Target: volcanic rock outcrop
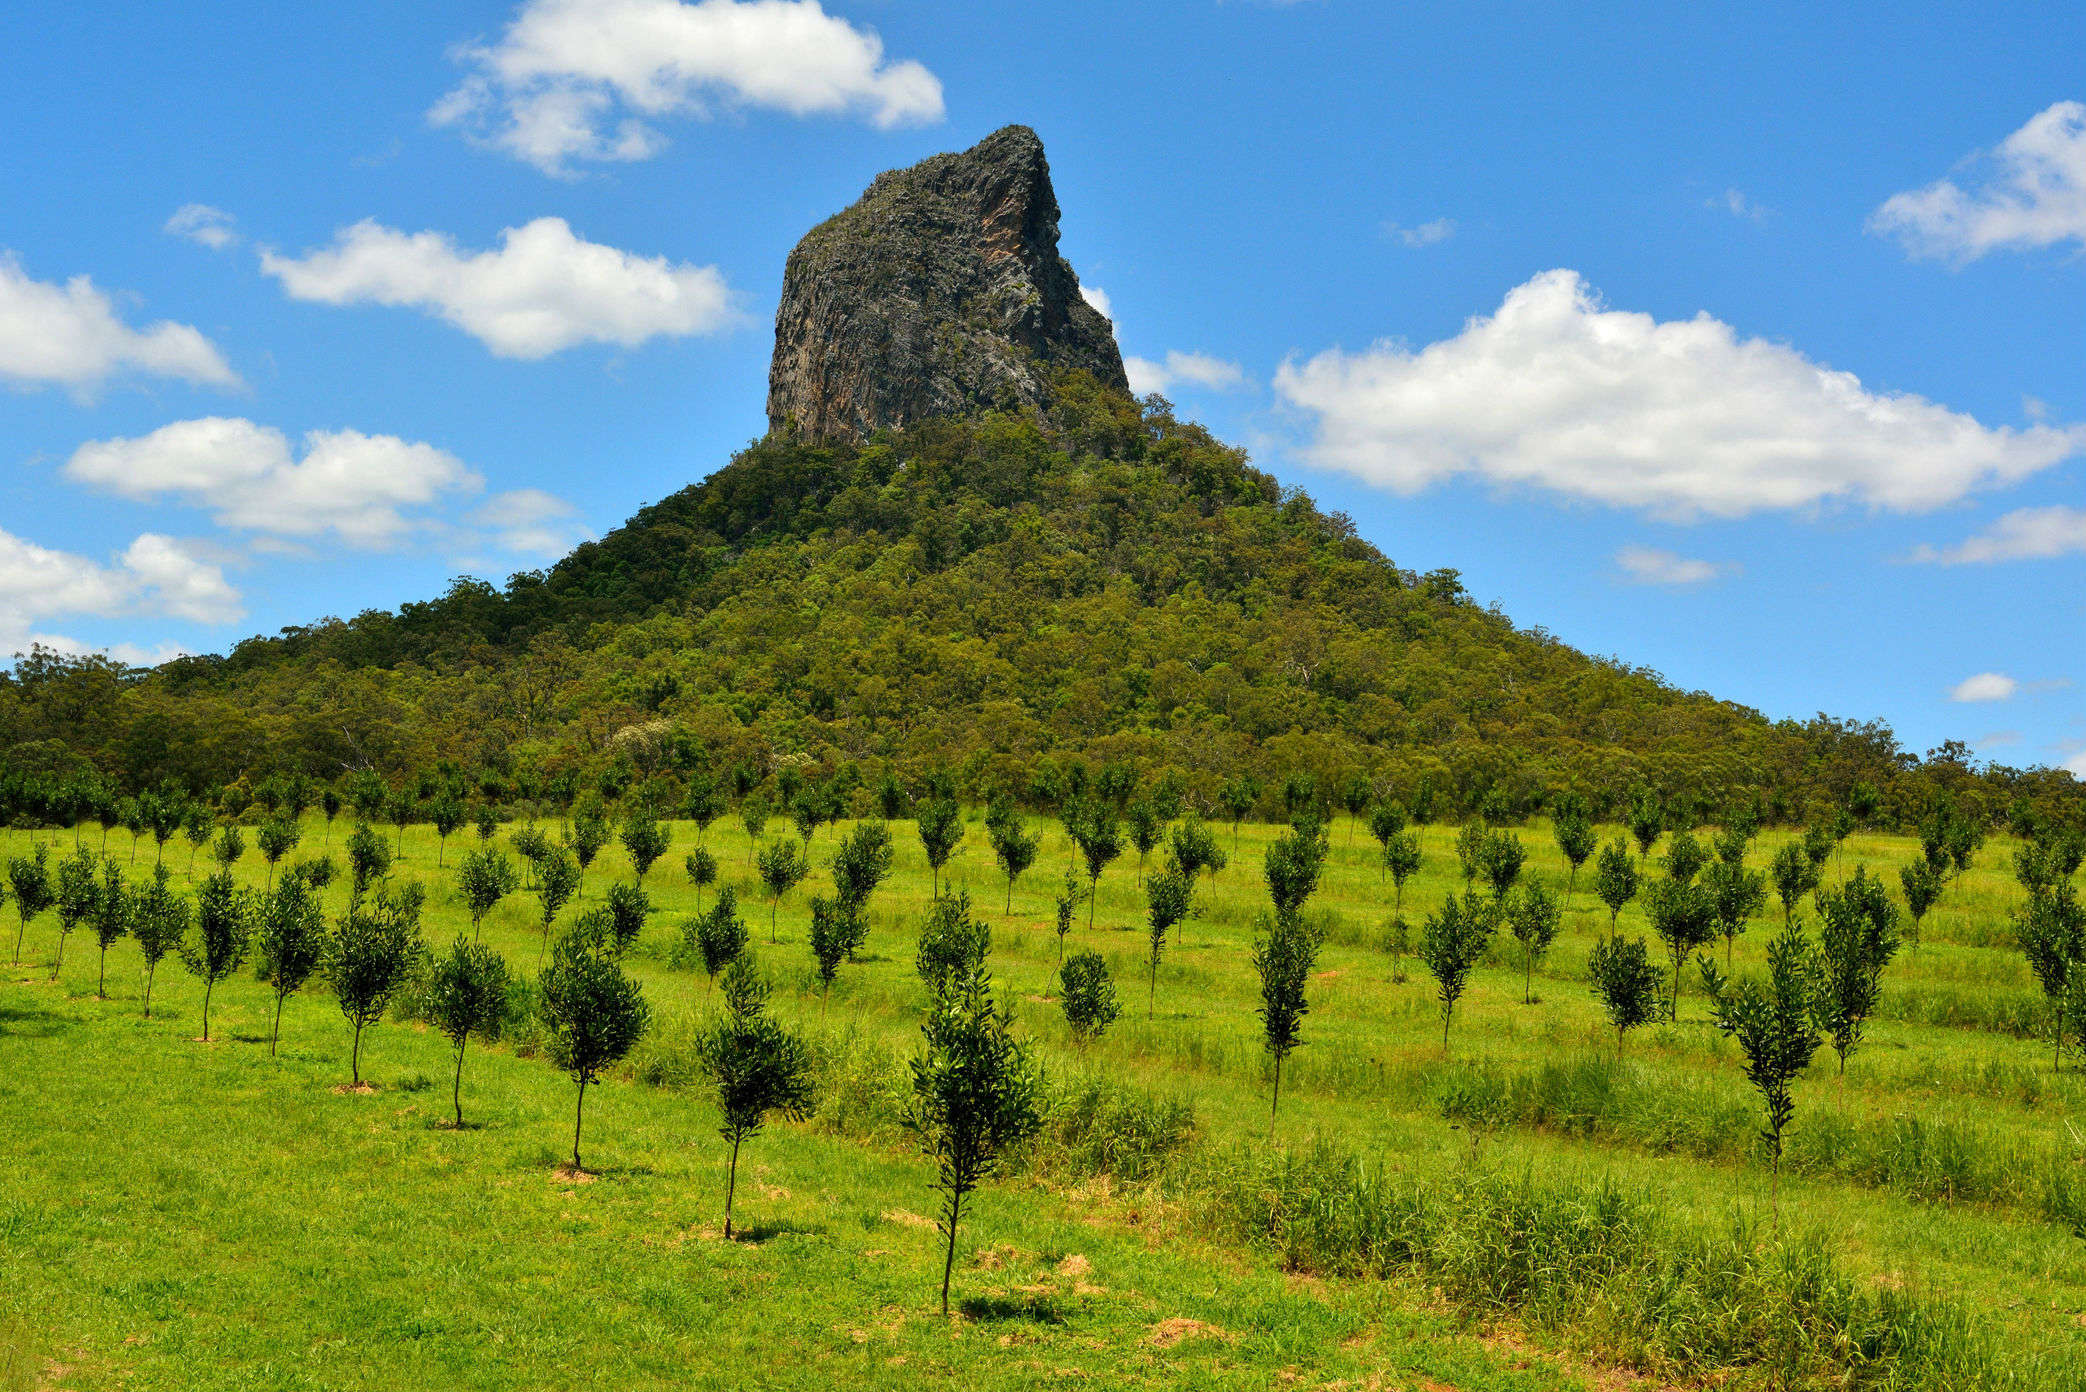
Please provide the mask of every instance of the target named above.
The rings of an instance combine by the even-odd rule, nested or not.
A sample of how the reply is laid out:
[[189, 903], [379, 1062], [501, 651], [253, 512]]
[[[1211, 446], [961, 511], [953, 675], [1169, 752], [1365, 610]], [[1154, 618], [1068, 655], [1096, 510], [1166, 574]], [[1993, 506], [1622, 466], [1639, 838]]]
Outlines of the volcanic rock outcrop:
[[858, 202], [808, 232], [789, 257], [777, 318], [767, 409], [771, 428], [791, 428], [810, 438], [851, 438], [941, 415], [1040, 406], [1048, 396], [1050, 375], [1063, 368], [1084, 368], [1106, 386], [1129, 390], [1110, 322], [1082, 299], [1074, 270], [1058, 253], [1059, 211], [1041, 141], [1027, 126], [1008, 126], [963, 153], [945, 154], [878, 176]]

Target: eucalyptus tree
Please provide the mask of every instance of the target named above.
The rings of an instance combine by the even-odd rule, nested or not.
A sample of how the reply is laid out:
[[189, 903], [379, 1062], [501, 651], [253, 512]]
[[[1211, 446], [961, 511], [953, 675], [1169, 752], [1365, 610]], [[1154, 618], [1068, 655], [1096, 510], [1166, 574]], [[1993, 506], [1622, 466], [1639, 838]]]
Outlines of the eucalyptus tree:
[[724, 793], [714, 777], [706, 771], [698, 770], [687, 779], [683, 803], [683, 811], [696, 828], [699, 844], [706, 839], [707, 829], [727, 808]]
[[694, 918], [684, 930], [684, 937], [693, 957], [700, 960], [712, 989], [719, 973], [744, 953], [749, 943], [749, 930], [737, 911], [735, 890], [727, 884], [719, 892], [710, 909]]
[[1595, 881], [1595, 893], [1611, 911], [1611, 935], [1616, 931], [1620, 912], [1639, 893], [1640, 873], [1626, 843], [1619, 839], [1603, 847], [1597, 859]]
[[696, 893], [695, 905], [697, 912], [701, 912], [701, 903], [703, 890], [717, 881], [719, 866], [715, 855], [703, 846], [699, 845], [684, 855], [684, 868]]
[[1075, 1045], [1083, 1050], [1120, 1016], [1120, 1003], [1107, 964], [1098, 952], [1085, 949], [1062, 962], [1059, 969], [1060, 1005]]
[[780, 899], [804, 879], [808, 871], [808, 863], [799, 851], [797, 842], [782, 838], [762, 846], [758, 859], [758, 867], [763, 882], [771, 897], [771, 944], [777, 942], [777, 917]]
[[1819, 891], [1818, 902], [1822, 923], [1818, 944], [1819, 989], [1816, 1000], [1816, 1023], [1838, 1056], [1838, 1084], [1843, 1102], [1846, 1058], [1860, 1045], [1868, 1018], [1881, 999], [1880, 976], [1900, 946], [1897, 907], [1889, 898], [1880, 879], [1868, 876], [1866, 867], [1858, 867], [1854, 876], [1838, 887]]
[[758, 1134], [770, 1113], [796, 1119], [808, 1114], [815, 1098], [814, 1063], [808, 1044], [765, 1013], [770, 987], [749, 955], [735, 955], [724, 979], [726, 1012], [696, 1038], [697, 1060], [715, 1092], [720, 1113], [720, 1134], [729, 1147], [723, 1232], [727, 1241], [732, 1239], [737, 1164], [743, 1142]]
[[911, 1063], [913, 1095], [906, 1123], [936, 1167], [936, 1187], [943, 1198], [938, 1224], [947, 1241], [941, 1291], [943, 1314], [947, 1314], [958, 1231], [965, 1199], [1000, 1166], [1005, 1156], [1036, 1133], [1042, 1122], [1040, 1077], [1028, 1046], [1013, 1034], [1013, 1019], [992, 997], [989, 975], [981, 966], [935, 999], [923, 1024], [924, 1050]]
[[[136, 919], [136, 893], [126, 886], [122, 872], [113, 860], [102, 857], [100, 888], [88, 923], [97, 940], [99, 951], [96, 998], [106, 999], [105, 985], [106, 955], [109, 948], [131, 932]], [[164, 871], [164, 864], [155, 864], [155, 875]]]
[[351, 1087], [362, 1088], [359, 1072], [360, 1043], [365, 1029], [380, 1020], [394, 995], [406, 983], [422, 951], [419, 927], [421, 900], [415, 884], [400, 892], [387, 887], [369, 898], [352, 901], [330, 941], [322, 969], [345, 1019], [352, 1026]]
[[1039, 839], [1027, 831], [1018, 814], [1010, 811], [1007, 817], [988, 824], [988, 834], [995, 857], [1007, 879], [1006, 913], [1011, 914], [1011, 894], [1017, 880], [1034, 863], [1040, 848]]
[[[489, 803], [480, 803], [473, 814], [472, 825], [481, 847], [488, 846], [497, 835], [499, 824], [499, 815], [495, 807]], [[331, 822], [329, 818], [329, 837]]]
[[177, 950], [185, 939], [189, 926], [189, 902], [171, 893], [165, 866], [156, 867], [152, 882], [138, 889], [131, 926], [147, 971], [144, 998], [144, 1018], [150, 1019], [151, 995], [158, 965], [169, 953]]
[[1422, 855], [1419, 838], [1415, 832], [1407, 830], [1393, 835], [1385, 844], [1383, 854], [1385, 864], [1394, 886], [1394, 917], [1402, 917], [1402, 897], [1407, 881], [1417, 873], [1422, 865]]
[[631, 864], [637, 884], [642, 885], [645, 876], [651, 867], [667, 850], [670, 843], [670, 833], [666, 825], [652, 816], [647, 808], [638, 806], [629, 813], [619, 831], [619, 837]]
[[1653, 1020], [1659, 1008], [1660, 973], [1648, 956], [1643, 938], [1624, 939], [1618, 934], [1612, 934], [1597, 943], [1588, 958], [1588, 973], [1592, 991], [1604, 1006], [1611, 1026], [1616, 1030], [1619, 1059], [1627, 1032]]
[[59, 862], [52, 895], [52, 907], [58, 911], [58, 946], [51, 956], [51, 980], [57, 981], [59, 964], [65, 960], [65, 941], [75, 929], [93, 917], [95, 902], [101, 892], [101, 882], [95, 873], [99, 868], [92, 851], [80, 850]]
[[1453, 894], [1446, 897], [1440, 911], [1426, 918], [1416, 954], [1435, 980], [1443, 1021], [1443, 1051], [1446, 1056], [1449, 1046], [1449, 1031], [1455, 1006], [1467, 987], [1469, 974], [1485, 954], [1496, 923], [1495, 904], [1466, 889], [1460, 900]]
[[466, 1044], [472, 1033], [488, 1039], [498, 1031], [507, 1011], [508, 971], [504, 959], [490, 947], [464, 941], [459, 935], [448, 954], [435, 961], [428, 977], [427, 1004], [429, 1020], [450, 1039], [455, 1049], [452, 1095], [454, 1125], [460, 1130], [464, 1124], [460, 1100], [462, 1068]]
[[571, 856], [561, 851], [553, 851], [539, 863], [536, 893], [539, 901], [541, 928], [538, 963], [540, 969], [550, 942], [550, 929], [557, 915], [576, 894], [579, 885], [580, 873], [577, 863]]
[[1473, 817], [1460, 826], [1456, 842], [1456, 851], [1463, 878], [1467, 887], [1485, 875], [1491, 847], [1489, 825], [1480, 817]]
[[1794, 909], [1804, 896], [1817, 888], [1820, 881], [1818, 863], [1808, 854], [1805, 844], [1794, 840], [1781, 845], [1770, 862], [1769, 872], [1785, 916], [1785, 928], [1793, 921]]
[[195, 933], [180, 944], [181, 957], [190, 972], [203, 980], [205, 991], [202, 1013], [202, 1041], [208, 1042], [209, 1011], [214, 985], [230, 976], [245, 959], [250, 940], [253, 914], [250, 893], [237, 887], [229, 870], [221, 870], [206, 877], [198, 889], [194, 913]]
[[319, 792], [319, 805], [325, 825], [325, 837], [326, 847], [330, 850], [330, 835], [332, 826], [344, 807], [344, 801], [340, 793], [335, 787], [328, 785]]
[[188, 803], [186, 795], [176, 789], [168, 788], [150, 797], [149, 801], [141, 802], [141, 809], [147, 826], [155, 842], [155, 866], [163, 863], [165, 845], [182, 829]]
[[1537, 879], [1531, 879], [1503, 898], [1503, 915], [1508, 930], [1521, 946], [1524, 959], [1524, 1004], [1533, 1004], [1532, 985], [1533, 969], [1551, 947], [1560, 926], [1561, 910], [1556, 896]]
[[1372, 786], [1366, 774], [1356, 769], [1340, 784], [1340, 801], [1350, 818], [1348, 827], [1347, 846], [1352, 847], [1354, 827], [1371, 805], [1374, 796]]
[[1302, 1020], [1308, 1012], [1307, 985], [1322, 941], [1319, 927], [1307, 923], [1298, 912], [1278, 912], [1270, 919], [1264, 917], [1253, 946], [1252, 961], [1260, 982], [1261, 1001], [1256, 1011], [1263, 1021], [1263, 1044], [1273, 1063], [1270, 1123], [1272, 1131], [1279, 1109], [1281, 1073], [1285, 1060], [1300, 1045]]
[[457, 876], [457, 886], [471, 920], [473, 942], [479, 939], [483, 920], [501, 901], [518, 888], [519, 879], [512, 862], [505, 853], [482, 847], [466, 853], [462, 858]]
[[540, 1010], [548, 1036], [550, 1057], [574, 1080], [577, 1089], [572, 1160], [573, 1171], [582, 1172], [581, 1136], [586, 1088], [627, 1055], [649, 1027], [650, 1011], [640, 985], [626, 974], [596, 935], [575, 931], [561, 935], [539, 980]]
[[121, 824], [130, 836], [129, 865], [135, 866], [138, 843], [146, 828], [145, 810], [139, 797], [126, 797], [117, 805]]
[[1768, 944], [1768, 974], [1765, 983], [1750, 979], [1731, 984], [1708, 958], [1701, 965], [1718, 1029], [1737, 1041], [1746, 1058], [1746, 1075], [1762, 1096], [1767, 1125], [1762, 1135], [1770, 1150], [1773, 1210], [1779, 1214], [1779, 1176], [1784, 1150], [1783, 1136], [1796, 1107], [1791, 1085], [1806, 1070], [1822, 1041], [1813, 1021], [1822, 978], [1816, 955], [1798, 924], [1791, 922]]
[[1176, 867], [1170, 867], [1150, 877], [1145, 886], [1149, 935], [1148, 958], [1148, 1020], [1155, 1018], [1156, 975], [1168, 935], [1190, 913], [1192, 906], [1192, 881]]
[[836, 899], [816, 894], [812, 900], [807, 944], [813, 955], [821, 985], [821, 1015], [823, 1019], [832, 984], [836, 980], [839, 966], [848, 956], [857, 938], [855, 917], [846, 906]]
[[270, 1046], [271, 1057], [277, 1053], [283, 1004], [288, 995], [299, 990], [323, 962], [327, 947], [326, 925], [315, 894], [303, 876], [285, 875], [281, 883], [272, 887], [260, 901], [254, 940], [260, 978], [271, 986], [275, 999]]
[[959, 806], [953, 798], [935, 798], [917, 810], [916, 829], [932, 874], [933, 893], [937, 896], [941, 893], [940, 874], [964, 836]]
[[1095, 902], [1098, 897], [1098, 880], [1108, 864], [1118, 858], [1122, 851], [1120, 824], [1112, 807], [1097, 800], [1089, 800], [1075, 814], [1069, 829], [1083, 859], [1089, 880], [1088, 909], [1088, 928], [1092, 928]]
[[878, 783], [875, 795], [879, 813], [886, 821], [904, 820], [911, 808], [911, 799], [904, 785], [892, 771], [887, 769]]

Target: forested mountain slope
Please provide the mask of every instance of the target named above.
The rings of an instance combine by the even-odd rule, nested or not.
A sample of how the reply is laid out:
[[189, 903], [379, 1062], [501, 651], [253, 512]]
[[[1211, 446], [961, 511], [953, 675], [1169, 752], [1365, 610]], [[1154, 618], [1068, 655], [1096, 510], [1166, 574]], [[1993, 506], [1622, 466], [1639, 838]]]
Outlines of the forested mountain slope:
[[1409, 800], [1431, 787], [1437, 815], [1527, 813], [1568, 787], [1609, 808], [1643, 785], [1703, 811], [1759, 795], [1769, 815], [1796, 816], [1867, 781], [1883, 792], [1888, 817], [1915, 818], [1942, 786], [1981, 796], [1995, 814], [2018, 796], [2071, 797], [2068, 775], [1973, 774], [1952, 750], [1922, 763], [1898, 751], [1887, 729], [1820, 719], [1798, 726], [1668, 685], [1653, 673], [1590, 657], [1469, 601], [1452, 572], [1415, 576], [1165, 406], [1104, 391], [1076, 372], [1063, 378], [1048, 417], [994, 415], [931, 421], [858, 444], [772, 437], [544, 572], [514, 576], [504, 591], [467, 579], [427, 603], [316, 624], [142, 673], [37, 654], [0, 691], [0, 738], [15, 771], [95, 770], [131, 790], [170, 779], [200, 789], [297, 770], [325, 779], [368, 767], [392, 776], [449, 760], [462, 770], [544, 774], [616, 766], [641, 777], [704, 765], [856, 767], [863, 786], [947, 767], [971, 791], [1028, 789], [1040, 761], [1178, 768], [1204, 799], [1241, 771], [1272, 787], [1297, 771], [1337, 783], [1360, 771]]

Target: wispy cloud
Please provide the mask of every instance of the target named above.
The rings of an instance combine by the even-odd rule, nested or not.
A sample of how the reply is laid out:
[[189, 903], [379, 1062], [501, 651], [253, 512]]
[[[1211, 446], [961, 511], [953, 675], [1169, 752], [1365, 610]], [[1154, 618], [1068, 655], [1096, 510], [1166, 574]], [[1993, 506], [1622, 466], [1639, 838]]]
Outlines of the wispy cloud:
[[1449, 239], [1456, 230], [1456, 222], [1447, 218], [1438, 218], [1415, 226], [1403, 226], [1390, 220], [1381, 225], [1383, 234], [1389, 239], [1407, 248], [1418, 249], [1438, 244]]
[[1949, 178], [1892, 196], [1875, 211], [1868, 224], [1872, 232], [1897, 238], [1910, 254], [1968, 262], [1997, 250], [2035, 249], [2069, 241], [2086, 245], [2086, 103], [2061, 100], [2036, 115], [1989, 154], [1970, 161], [1971, 173], [1961, 181]]

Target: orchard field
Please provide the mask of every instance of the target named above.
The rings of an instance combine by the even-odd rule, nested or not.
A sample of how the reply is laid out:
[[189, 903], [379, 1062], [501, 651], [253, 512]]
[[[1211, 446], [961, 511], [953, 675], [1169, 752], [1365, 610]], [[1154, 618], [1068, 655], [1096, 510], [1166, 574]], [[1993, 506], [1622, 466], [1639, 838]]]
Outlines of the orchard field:
[[[1060, 1010], [1056, 895], [1080, 852], [1055, 822], [1031, 818], [1041, 853], [1009, 894], [976, 807], [946, 868], [931, 873], [913, 821], [890, 823], [896, 865], [868, 903], [866, 942], [823, 992], [807, 937], [845, 822], [816, 831], [808, 879], [774, 901], [738, 820], [669, 823], [671, 847], [643, 879], [655, 911], [621, 961], [652, 1009], [646, 1035], [586, 1099], [584, 1170], [571, 1169], [574, 1086], [548, 1059], [524, 989], [495, 1042], [470, 1041], [460, 1077], [464, 1127], [450, 1124], [454, 1051], [404, 989], [361, 1040], [362, 1091], [349, 1088], [352, 1031], [320, 981], [288, 997], [272, 1054], [273, 993], [246, 966], [213, 988], [209, 1043], [200, 1042], [202, 986], [170, 955], [144, 1018], [144, 965], [129, 938], [100, 955], [91, 930], [71, 933], [55, 981], [56, 916], [33, 917], [0, 990], [0, 1388], [819, 1387], [1342, 1387], [1504, 1389], [1687, 1385], [2086, 1386], [2086, 1087], [2073, 1057], [2053, 1059], [2045, 997], [2015, 943], [2017, 841], [1992, 837], [1882, 973], [1882, 995], [1841, 1079], [1830, 1047], [1796, 1081], [1778, 1207], [1772, 1205], [1760, 1101], [1689, 965], [1677, 1015], [1618, 1038], [1588, 982], [1588, 956], [1611, 928], [1587, 866], [1571, 878], [1546, 821], [1504, 829], [1564, 904], [1560, 933], [1530, 974], [1513, 937], [1496, 932], [1445, 1030], [1433, 976], [1392, 942], [1393, 890], [1367, 825], [1337, 816], [1305, 916], [1321, 939], [1276, 1111], [1252, 950], [1270, 901], [1262, 863], [1285, 827], [1212, 825], [1228, 867], [1204, 879], [1150, 975], [1145, 875], [1134, 849], [1108, 865], [1061, 946], [1106, 959], [1122, 1015], [1095, 1040], [1076, 1042]], [[939, 878], [991, 929], [991, 983], [1043, 1068], [1044, 1124], [965, 1210], [947, 1321], [933, 1172], [901, 1123], [926, 1000], [914, 950]], [[699, 896], [682, 863], [700, 839], [737, 897], [777, 1018], [812, 1044], [816, 1103], [744, 1142], [731, 1241], [721, 1234], [726, 1154], [695, 1044], [722, 995], [681, 946]], [[480, 838], [409, 825], [390, 876], [427, 886], [420, 938], [436, 957], [471, 929], [455, 869]], [[1429, 826], [1401, 900], [1409, 937], [1464, 884], [1454, 827]], [[537, 895], [520, 888], [487, 914], [480, 933], [523, 982], [535, 976], [544, 939]], [[1867, 868], [1895, 893], [1918, 840], [1855, 832], [1821, 868], [1828, 888]], [[1784, 914], [1772, 895], [1730, 950], [1732, 975], [1755, 980]], [[611, 842], [551, 936], [633, 873]], [[0, 856], [72, 855], [75, 833], [8, 831]], [[294, 859], [340, 852], [351, 822], [309, 815]], [[156, 848], [117, 828], [105, 846], [133, 882], [149, 876]], [[1639, 896], [1618, 920], [1664, 964]], [[277, 875], [249, 848], [231, 870], [257, 890]], [[187, 844], [165, 847], [174, 890], [192, 894]], [[1747, 852], [1763, 868], [1790, 834], [1770, 829]], [[349, 894], [339, 879], [321, 893], [331, 921]]]

